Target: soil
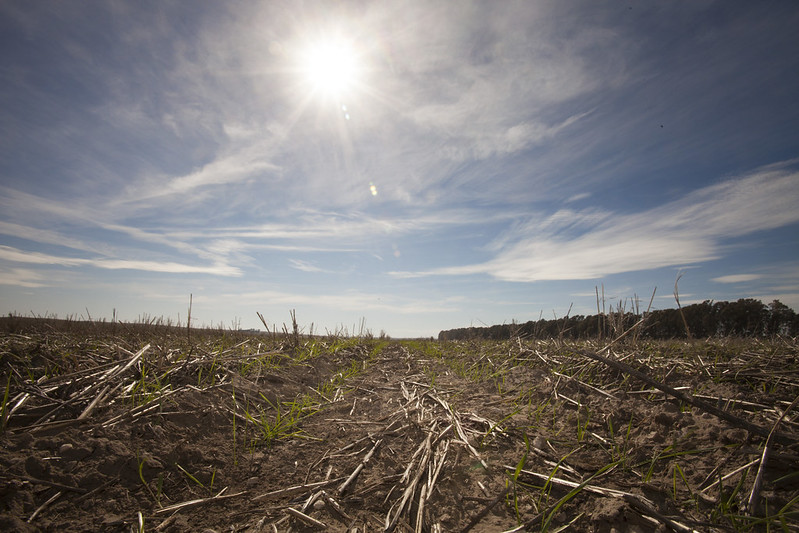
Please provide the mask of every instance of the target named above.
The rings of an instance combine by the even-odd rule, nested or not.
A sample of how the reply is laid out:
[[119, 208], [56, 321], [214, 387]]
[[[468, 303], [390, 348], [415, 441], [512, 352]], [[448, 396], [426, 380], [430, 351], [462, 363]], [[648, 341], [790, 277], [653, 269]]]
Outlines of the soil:
[[[0, 531], [239, 531], [487, 531], [558, 530], [603, 532], [764, 530], [768, 527], [799, 530], [799, 426], [789, 411], [772, 440], [754, 510], [747, 507], [766, 438], [666, 394], [556, 342], [454, 343], [368, 339], [240, 338], [220, 333], [193, 339], [160, 332], [135, 337], [90, 330], [81, 332], [21, 331], [2, 335], [3, 388], [9, 382], [0, 452]], [[724, 341], [638, 346], [610, 352], [659, 381], [703, 399], [747, 422], [770, 430], [799, 392], [799, 374], [795, 342], [751, 343]]]

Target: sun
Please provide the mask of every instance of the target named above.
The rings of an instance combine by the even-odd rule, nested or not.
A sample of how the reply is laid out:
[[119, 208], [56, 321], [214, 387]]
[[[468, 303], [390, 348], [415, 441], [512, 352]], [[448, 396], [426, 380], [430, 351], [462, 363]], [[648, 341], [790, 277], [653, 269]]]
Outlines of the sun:
[[302, 70], [308, 82], [315, 92], [327, 97], [340, 98], [357, 83], [360, 70], [358, 56], [353, 44], [342, 38], [338, 38], [314, 43], [307, 48], [302, 59]]

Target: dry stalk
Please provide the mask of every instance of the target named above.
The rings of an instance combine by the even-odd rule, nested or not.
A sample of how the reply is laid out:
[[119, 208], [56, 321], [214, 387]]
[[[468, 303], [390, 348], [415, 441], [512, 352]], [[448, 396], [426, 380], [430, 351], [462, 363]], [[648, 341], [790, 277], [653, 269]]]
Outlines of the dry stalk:
[[426, 498], [426, 492], [427, 488], [426, 485], [422, 485], [420, 489], [419, 499], [416, 517], [414, 533], [423, 533], [423, 520], [424, 506]]
[[580, 380], [571, 376], [566, 375], [553, 370], [553, 374], [567, 379], [576, 383], [578, 386], [586, 388], [590, 390], [598, 393], [610, 399], [615, 400], [618, 399], [613, 395], [602, 389], [595, 387]]
[[307, 491], [332, 485], [341, 481], [345, 478], [339, 477], [323, 481], [299, 485], [277, 490], [260, 495], [253, 498], [254, 501], [259, 501], [269, 499], [274, 499], [299, 493], [302, 493]]
[[[700, 490], [701, 493], [704, 493], [716, 486], [720, 484], [737, 474], [743, 471], [760, 462], [761, 458], [758, 457], [746, 464], [732, 471], [720, 478], [716, 480]], [[703, 484], [708, 481], [706, 480]]]
[[781, 415], [772, 428], [765, 443], [757, 474], [750, 494], [746, 508], [749, 515], [755, 515], [757, 512], [765, 468], [771, 449], [771, 444], [778, 427], [789, 411], [793, 409], [799, 401], [799, 396], [797, 396], [786, 410]]
[[489, 469], [487, 464], [483, 459], [478, 451], [470, 444], [467, 436], [464, 431], [458, 416], [447, 402], [436, 395], [429, 394], [430, 397], [444, 407], [448, 414], [459, 438], [469, 451], [481, 464], [487, 471]]
[[257, 311], [255, 312], [264, 326], [268, 334], [269, 331], [269, 328], [267, 323], [265, 319], [261, 313]]
[[400, 501], [393, 518], [391, 518], [391, 509], [386, 517], [386, 522], [385, 533], [391, 533], [396, 527], [400, 518], [403, 513], [408, 502], [412, 497], [420, 480], [425, 473], [432, 454], [432, 436], [435, 429], [435, 422], [432, 431], [428, 432], [426, 439], [419, 448], [423, 452], [414, 477], [407, 486]]
[[29, 518], [28, 518], [27, 522], [30, 523], [46, 508], [63, 494], [63, 491], [58, 491], [50, 498], [37, 508]]
[[339, 519], [345, 523], [351, 523], [353, 519], [344, 511], [342, 507], [323, 490], [321, 493], [321, 497], [324, 501], [326, 506], [330, 511], [333, 514]]
[[692, 336], [686, 319], [679, 300], [678, 283], [683, 275], [681, 271], [677, 277], [675, 281], [674, 290], [674, 295], [678, 308], [681, 317], [685, 328], [688, 340], [692, 340]]
[[338, 489], [337, 491], [339, 495], [343, 495], [349, 486], [357, 477], [371, 458], [382, 442], [382, 439], [378, 439], [369, 451], [347, 479]]
[[290, 507], [286, 507], [286, 512], [292, 516], [298, 519], [307, 525], [315, 528], [322, 529], [327, 529], [327, 525], [325, 523], [315, 519], [297, 510]]
[[[112, 385], [106, 385], [106, 386], [78, 417], [78, 419], [82, 419], [87, 418], [102, 399], [103, 399], [110, 389]], [[114, 388], [116, 390], [121, 384]]]
[[476, 526], [506, 495], [509, 491], [511, 486], [509, 484], [495, 499], [490, 502], [459, 532], [462, 533], [466, 533]]
[[190, 500], [164, 507], [155, 511], [155, 514], [162, 514], [174, 511], [178, 511], [187, 508], [221, 501], [234, 498], [248, 494], [248, 491], [244, 491], [227, 495], [223, 495], [224, 489], [214, 496], [207, 498]]
[[190, 299], [187, 318], [187, 344], [191, 345], [191, 314], [192, 306], [193, 294], [190, 293]]

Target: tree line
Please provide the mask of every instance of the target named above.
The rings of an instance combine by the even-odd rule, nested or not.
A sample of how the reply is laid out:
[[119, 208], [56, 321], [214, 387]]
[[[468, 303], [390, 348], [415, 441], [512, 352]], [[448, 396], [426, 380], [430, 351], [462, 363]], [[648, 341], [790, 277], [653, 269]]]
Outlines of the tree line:
[[639, 338], [661, 339], [722, 337], [727, 336], [755, 337], [781, 335], [793, 337], [799, 335], [799, 315], [777, 299], [766, 305], [755, 299], [740, 299], [734, 302], [721, 301], [717, 302], [710, 301], [684, 306], [680, 309], [663, 309], [640, 314], [620, 310], [586, 316], [582, 315], [568, 316], [554, 320], [541, 319], [534, 321], [479, 327], [462, 328], [440, 331], [438, 340], [492, 339], [502, 340], [514, 337], [580, 339], [617, 337], [641, 321], [637, 334]]

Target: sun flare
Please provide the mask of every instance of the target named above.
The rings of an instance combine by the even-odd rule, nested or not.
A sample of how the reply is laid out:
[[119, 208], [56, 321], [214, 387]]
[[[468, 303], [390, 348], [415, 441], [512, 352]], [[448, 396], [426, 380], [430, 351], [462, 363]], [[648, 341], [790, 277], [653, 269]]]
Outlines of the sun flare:
[[359, 73], [358, 56], [352, 44], [342, 39], [337, 39], [316, 43], [309, 47], [304, 55], [303, 62], [303, 70], [314, 91], [326, 96], [339, 97], [355, 84]]

